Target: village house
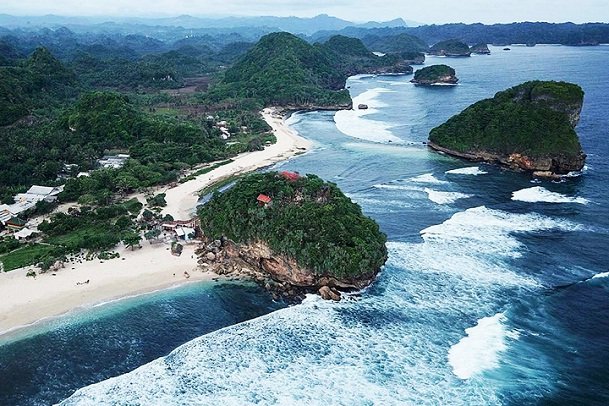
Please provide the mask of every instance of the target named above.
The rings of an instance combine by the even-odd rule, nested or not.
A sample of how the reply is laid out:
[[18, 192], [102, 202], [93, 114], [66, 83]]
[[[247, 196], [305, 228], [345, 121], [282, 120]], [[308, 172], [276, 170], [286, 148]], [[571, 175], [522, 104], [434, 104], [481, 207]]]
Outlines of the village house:
[[13, 217], [35, 207], [37, 203], [41, 201], [52, 202], [56, 201], [59, 195], [63, 190], [64, 186], [50, 187], [34, 185], [27, 192], [18, 194], [14, 196], [15, 203], [8, 205], [0, 205], [0, 222], [4, 224]]
[[197, 234], [200, 234], [199, 219], [195, 217], [189, 220], [177, 220], [168, 222], [164, 222], [161, 227], [164, 231], [168, 232], [178, 240], [189, 241], [196, 237]]
[[52, 187], [33, 185], [26, 193], [20, 194], [15, 195], [15, 202], [34, 202], [34, 204], [40, 201], [52, 202], [56, 201], [58, 196], [63, 190], [65, 186]]
[[97, 161], [99, 166], [105, 168], [112, 168], [117, 169], [123, 167], [128, 159], [131, 157], [127, 154], [119, 154], [117, 155], [105, 156]]

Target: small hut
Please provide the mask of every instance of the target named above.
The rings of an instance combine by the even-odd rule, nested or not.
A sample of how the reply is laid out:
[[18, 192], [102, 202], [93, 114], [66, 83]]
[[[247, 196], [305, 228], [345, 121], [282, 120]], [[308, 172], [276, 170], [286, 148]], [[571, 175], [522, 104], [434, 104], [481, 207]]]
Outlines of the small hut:
[[270, 205], [270, 204], [272, 201], [271, 197], [270, 197], [267, 195], [263, 194], [259, 194], [257, 198], [257, 203], [258, 201], [259, 206], [264, 207]]

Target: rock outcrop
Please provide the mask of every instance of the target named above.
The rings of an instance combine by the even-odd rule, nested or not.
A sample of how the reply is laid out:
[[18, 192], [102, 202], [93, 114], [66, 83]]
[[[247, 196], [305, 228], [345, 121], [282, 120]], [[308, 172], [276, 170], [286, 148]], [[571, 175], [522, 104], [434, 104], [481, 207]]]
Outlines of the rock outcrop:
[[310, 270], [302, 267], [293, 259], [272, 252], [266, 243], [259, 241], [249, 244], [238, 244], [225, 238], [209, 242], [198, 249], [199, 263], [205, 270], [211, 271], [219, 275], [250, 279], [271, 292], [277, 298], [285, 298], [293, 300], [302, 300], [305, 294], [317, 292], [325, 299], [339, 301], [341, 296], [339, 289], [360, 289], [370, 284], [375, 277], [377, 272], [372, 272], [364, 277], [352, 278], [339, 278], [329, 275], [317, 275]]
[[199, 211], [202, 232], [211, 241], [198, 252], [202, 265], [218, 273], [243, 276], [253, 279], [268, 289], [281, 292], [282, 296], [293, 297], [316, 292], [323, 286], [339, 289], [361, 289], [371, 283], [387, 259], [386, 236], [372, 219], [364, 215], [360, 207], [346, 196], [334, 183], [326, 182], [311, 173], [304, 176], [294, 172], [282, 171], [249, 174], [243, 177], [228, 190], [215, 194]]
[[486, 43], [480, 43], [475, 45], [470, 48], [470, 51], [475, 54], [487, 55], [491, 53], [491, 52]]
[[583, 91], [579, 86], [564, 82], [535, 81], [527, 82], [502, 92], [497, 93], [493, 99], [486, 99], [472, 105], [440, 126], [431, 130], [428, 145], [434, 150], [470, 160], [498, 163], [512, 169], [527, 171], [542, 177], [554, 177], [583, 169], [586, 157], [574, 129], [579, 119], [583, 101]]

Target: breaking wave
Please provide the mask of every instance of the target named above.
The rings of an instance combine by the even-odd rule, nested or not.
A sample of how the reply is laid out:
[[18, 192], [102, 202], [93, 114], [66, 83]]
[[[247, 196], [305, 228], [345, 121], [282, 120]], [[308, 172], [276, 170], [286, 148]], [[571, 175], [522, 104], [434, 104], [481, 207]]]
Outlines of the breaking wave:
[[[355, 110], [341, 110], [337, 112], [334, 117], [335, 124], [339, 131], [346, 135], [372, 142], [401, 142], [401, 139], [393, 134], [390, 130], [393, 126], [392, 124], [367, 118], [366, 116], [376, 113], [386, 105], [379, 101], [379, 96], [383, 93], [391, 92], [391, 90], [380, 88], [376, 88], [367, 91], [354, 98], [353, 103]], [[369, 109], [357, 109], [358, 104], [366, 104]]]
[[513, 192], [512, 200], [535, 203], [537, 202], [554, 203], [569, 203], [588, 204], [588, 200], [581, 197], [571, 197], [558, 193], [550, 191], [540, 186], [534, 186], [536, 187], [527, 188]]
[[497, 313], [496, 315], [478, 320], [476, 326], [465, 329], [466, 336], [462, 338], [459, 342], [451, 347], [448, 353], [448, 359], [455, 375], [462, 379], [468, 379], [484, 371], [498, 367], [500, 354], [507, 349], [508, 340], [514, 340], [518, 338], [518, 332], [507, 329], [505, 324], [506, 320], [504, 313]]

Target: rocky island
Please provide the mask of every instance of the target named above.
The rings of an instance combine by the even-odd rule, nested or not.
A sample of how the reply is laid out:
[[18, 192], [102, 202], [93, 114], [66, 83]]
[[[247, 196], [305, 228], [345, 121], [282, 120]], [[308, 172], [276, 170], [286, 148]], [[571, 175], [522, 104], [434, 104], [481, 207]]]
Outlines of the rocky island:
[[454, 39], [439, 42], [434, 45], [429, 49], [428, 53], [431, 55], [453, 57], [469, 57], [471, 53], [469, 46], [461, 41]]
[[486, 43], [480, 43], [475, 45], [470, 48], [470, 51], [475, 54], [485, 55], [489, 55], [491, 52]]
[[457, 85], [458, 79], [455, 75], [455, 71], [452, 67], [441, 64], [439, 65], [432, 65], [415, 71], [414, 78], [410, 81], [416, 85], [426, 86], [443, 85]]
[[363, 215], [360, 207], [345, 196], [335, 184], [328, 183], [313, 175], [302, 176], [291, 172], [250, 174], [241, 179], [229, 190], [221, 194], [217, 193], [199, 211], [201, 227], [208, 242], [198, 252], [202, 266], [218, 274], [251, 278], [278, 296], [297, 299], [306, 293], [318, 291], [324, 299], [340, 300], [340, 289], [361, 289], [372, 282], [387, 258], [386, 237], [373, 220]]
[[555, 177], [582, 169], [586, 158], [574, 128], [578, 122], [583, 102], [584, 91], [577, 85], [565, 82], [545, 81], [530, 81], [497, 93], [493, 98], [480, 101], [472, 105], [443, 124], [431, 130], [428, 145], [435, 150], [466, 159], [477, 161], [495, 162], [513, 169], [532, 172], [535, 176], [546, 177]]

